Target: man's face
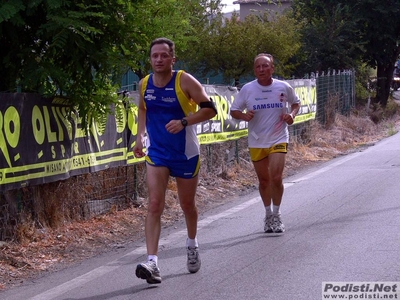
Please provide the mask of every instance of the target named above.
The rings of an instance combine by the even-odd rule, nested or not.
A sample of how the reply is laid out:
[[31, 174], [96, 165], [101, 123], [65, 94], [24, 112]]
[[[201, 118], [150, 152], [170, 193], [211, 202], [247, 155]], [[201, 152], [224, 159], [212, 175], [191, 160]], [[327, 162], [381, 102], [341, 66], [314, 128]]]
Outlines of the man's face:
[[274, 66], [272, 62], [271, 63], [271, 59], [265, 56], [260, 56], [255, 60], [254, 65], [254, 72], [257, 79], [269, 79], [271, 78], [274, 71]]
[[161, 72], [170, 71], [175, 61], [175, 57], [173, 57], [167, 44], [154, 44], [151, 50], [150, 59], [151, 65], [154, 72]]

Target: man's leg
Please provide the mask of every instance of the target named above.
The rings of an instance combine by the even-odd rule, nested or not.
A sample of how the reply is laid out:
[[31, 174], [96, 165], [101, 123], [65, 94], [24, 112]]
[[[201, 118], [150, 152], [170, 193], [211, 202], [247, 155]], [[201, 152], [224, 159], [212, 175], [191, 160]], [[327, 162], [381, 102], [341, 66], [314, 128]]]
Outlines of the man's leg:
[[270, 153], [269, 158], [269, 163], [268, 167], [269, 171], [271, 198], [272, 198], [273, 205], [280, 206], [282, 199], [284, 190], [283, 181], [283, 172], [285, 163], [286, 153]]
[[272, 193], [270, 183], [270, 176], [268, 167], [269, 163], [268, 157], [266, 157], [257, 161], [253, 161], [253, 165], [259, 182], [259, 192], [263, 203], [265, 208], [264, 228], [264, 232], [268, 234], [272, 234], [273, 232], [271, 225], [272, 225], [272, 211], [271, 206]]
[[285, 162], [286, 154], [284, 153], [270, 153], [269, 158], [269, 165], [270, 187], [273, 207], [272, 210], [272, 216], [270, 222], [271, 234], [276, 235], [282, 235], [285, 231], [285, 227], [282, 221], [280, 210], [280, 206], [282, 202], [283, 192], [284, 192], [283, 177], [283, 171]]
[[268, 157], [258, 161], [253, 161], [253, 165], [259, 182], [259, 192], [263, 202], [264, 206], [267, 207], [271, 205], [272, 193], [270, 183], [269, 162], [269, 161]]
[[148, 190], [148, 210], [146, 219], [145, 223], [145, 227], [146, 243], [148, 255], [157, 255], [158, 251], [158, 246], [161, 229], [161, 217], [165, 204], [165, 196], [169, 178], [169, 170], [165, 167], [147, 165], [146, 174], [146, 178]]
[[148, 210], [145, 225], [146, 244], [147, 248], [148, 258], [147, 262], [143, 263], [137, 265], [136, 272], [137, 277], [145, 280], [150, 284], [156, 284], [161, 283], [160, 269], [158, 267], [158, 256], [157, 258], [159, 240], [161, 229], [161, 217], [165, 204], [165, 195], [169, 177], [169, 170], [165, 167], [158, 167], [147, 165], [147, 174], [146, 178], [148, 190]]
[[199, 270], [201, 266], [201, 262], [199, 254], [197, 239], [197, 232], [198, 212], [197, 207], [195, 202], [195, 198], [198, 182], [198, 176], [188, 179], [176, 177], [177, 183], [178, 193], [180, 204], [185, 216], [185, 221], [186, 221], [188, 237], [186, 247], [187, 245], [187, 268], [190, 273], [195, 273]]
[[259, 181], [259, 190], [261, 198], [266, 209], [266, 213], [264, 221], [264, 231], [268, 234], [282, 234], [285, 230], [281, 218], [279, 210], [281, 204], [283, 193], [283, 179], [282, 179], [285, 160], [285, 153], [270, 153], [269, 156], [259, 161], [253, 162], [254, 167]]
[[195, 202], [195, 198], [198, 182], [198, 176], [189, 179], [181, 178], [177, 177], [176, 180], [177, 184], [178, 194], [180, 205], [184, 213], [187, 227], [188, 237], [192, 239], [196, 238], [197, 232], [198, 212], [197, 207]]

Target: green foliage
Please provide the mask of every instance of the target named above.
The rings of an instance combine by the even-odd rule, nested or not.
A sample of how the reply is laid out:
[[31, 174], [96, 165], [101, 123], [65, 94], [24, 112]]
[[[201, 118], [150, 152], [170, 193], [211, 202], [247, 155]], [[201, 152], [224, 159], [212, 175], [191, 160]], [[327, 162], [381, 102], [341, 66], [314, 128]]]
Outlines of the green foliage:
[[303, 67], [298, 69], [298, 74], [302, 74], [311, 70], [319, 72], [321, 71], [351, 69], [357, 65], [357, 57], [363, 44], [357, 43], [354, 19], [354, 13], [349, 5], [340, 1], [329, 1], [295, 0], [293, 6], [295, 19], [299, 21], [302, 26], [302, 42], [301, 57], [297, 58]]
[[361, 64], [357, 67], [356, 72], [356, 80], [355, 85], [356, 95], [356, 99], [358, 103], [363, 105], [367, 103], [368, 98], [372, 96], [374, 91], [371, 87], [371, 69], [367, 66], [365, 64]]
[[359, 1], [353, 0], [349, 1], [357, 13], [355, 17], [356, 22], [360, 39], [363, 43], [363, 53], [362, 60], [372, 67], [377, 69], [377, 84], [376, 97], [375, 101], [380, 103], [384, 108], [387, 104], [390, 93], [390, 86], [393, 76], [396, 61], [400, 54], [400, 1], [390, 0], [383, 0], [378, 2], [370, 0]]
[[377, 68], [377, 82], [376, 99], [382, 106], [386, 106], [390, 90], [390, 82], [393, 75], [394, 64], [400, 53], [400, 1], [394, 0], [384, 0], [380, 1], [366, 0], [294, 0], [293, 5], [295, 17], [303, 24], [303, 45], [302, 49], [303, 55], [297, 58], [297, 62], [303, 65], [303, 69], [299, 69], [300, 74], [305, 70], [310, 70], [322, 71], [330, 69], [343, 69], [354, 68], [362, 61], [372, 68]]
[[141, 44], [142, 38], [132, 27], [137, 13], [133, 5], [134, 1], [89, 1], [85, 0], [73, 1], [49, 0], [26, 1], [22, 0], [4, 4], [0, 6], [0, 42], [2, 46], [0, 50], [0, 72], [4, 75], [0, 85], [0, 91], [15, 91], [18, 85], [23, 92], [36, 92], [46, 97], [63, 96], [67, 98], [72, 105], [78, 108], [84, 124], [107, 112], [108, 104], [115, 101], [115, 93], [119, 86], [115, 84], [126, 70], [128, 65], [134, 67], [132, 57], [137, 49], [137, 45]]
[[254, 57], [259, 53], [266, 52], [274, 55], [276, 66], [276, 74], [282, 76], [289, 76], [292, 66], [287, 64], [288, 61], [294, 54], [300, 46], [295, 22], [285, 15], [278, 17], [273, 21], [268, 20], [269, 14], [267, 12], [262, 16], [249, 15], [245, 20], [239, 20], [239, 15], [234, 13], [230, 19], [225, 18], [220, 14], [215, 14], [207, 26], [198, 29], [197, 39], [189, 42], [190, 47], [186, 53], [185, 58], [191, 68], [201, 72], [203, 76], [210, 75], [222, 74], [226, 82], [235, 81], [235, 85], [238, 85], [241, 78], [253, 75], [253, 63]]
[[189, 0], [167, 0], [158, 2], [156, 6], [153, 1], [143, 1], [135, 7], [140, 13], [135, 21], [136, 26], [140, 28], [146, 40], [145, 46], [139, 48], [133, 59], [135, 67], [131, 68], [141, 79], [151, 71], [149, 60], [149, 51], [148, 46], [153, 39], [160, 37], [166, 37], [171, 39], [175, 42], [177, 58], [184, 57], [191, 41], [196, 41], [200, 33], [197, 28], [203, 28], [208, 23], [210, 15], [220, 12], [221, 8], [221, 0], [203, 0], [199, 1]]
[[187, 49], [188, 40], [196, 40], [196, 29], [208, 22], [208, 16], [215, 12], [220, 12], [221, 0], [167, 0], [155, 2], [151, 0], [101, 0], [97, 1], [81, 0], [13, 0], [0, 3], [0, 71], [2, 78], [0, 85], [0, 92], [13, 92], [17, 90], [39, 93], [46, 97], [56, 96], [65, 98], [72, 106], [78, 109], [85, 128], [95, 119], [100, 119], [110, 112], [110, 104], [117, 101], [116, 93], [123, 74], [131, 68], [142, 78], [149, 70], [148, 55], [148, 46], [152, 39], [163, 36], [173, 39], [177, 46], [177, 54], [184, 53]]

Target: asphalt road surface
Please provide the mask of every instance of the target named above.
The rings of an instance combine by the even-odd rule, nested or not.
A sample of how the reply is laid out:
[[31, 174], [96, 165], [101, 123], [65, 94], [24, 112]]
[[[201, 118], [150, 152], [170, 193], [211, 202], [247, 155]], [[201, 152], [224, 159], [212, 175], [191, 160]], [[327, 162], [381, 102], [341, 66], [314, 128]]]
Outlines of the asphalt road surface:
[[126, 247], [86, 261], [78, 266], [51, 274], [0, 294], [1, 300], [44, 300], [61, 299], [65, 300], [154, 299], [246, 299], [309, 300], [322, 299], [322, 282], [400, 282], [400, 134], [396, 134], [362, 151], [340, 157], [291, 177], [285, 178], [285, 192], [282, 206], [283, 220], [288, 231], [281, 237], [267, 237], [263, 231], [264, 210], [257, 192], [244, 197], [233, 198], [228, 204], [202, 215], [199, 221], [199, 238], [202, 263], [201, 270], [195, 274], [189, 274], [186, 269], [186, 256], [185, 247], [186, 231], [183, 223], [167, 229], [163, 229], [159, 257], [159, 264], [163, 281], [158, 285], [149, 285], [135, 276], [135, 266], [146, 259], [145, 240], [138, 241]]

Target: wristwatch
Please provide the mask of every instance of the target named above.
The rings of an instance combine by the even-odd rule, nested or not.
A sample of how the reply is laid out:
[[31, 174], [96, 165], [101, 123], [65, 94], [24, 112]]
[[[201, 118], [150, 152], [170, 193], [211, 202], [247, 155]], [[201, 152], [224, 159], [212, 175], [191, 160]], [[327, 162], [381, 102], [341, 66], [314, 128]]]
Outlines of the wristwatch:
[[188, 121], [184, 118], [182, 120], [181, 118], [181, 123], [183, 127], [186, 127], [188, 125]]

